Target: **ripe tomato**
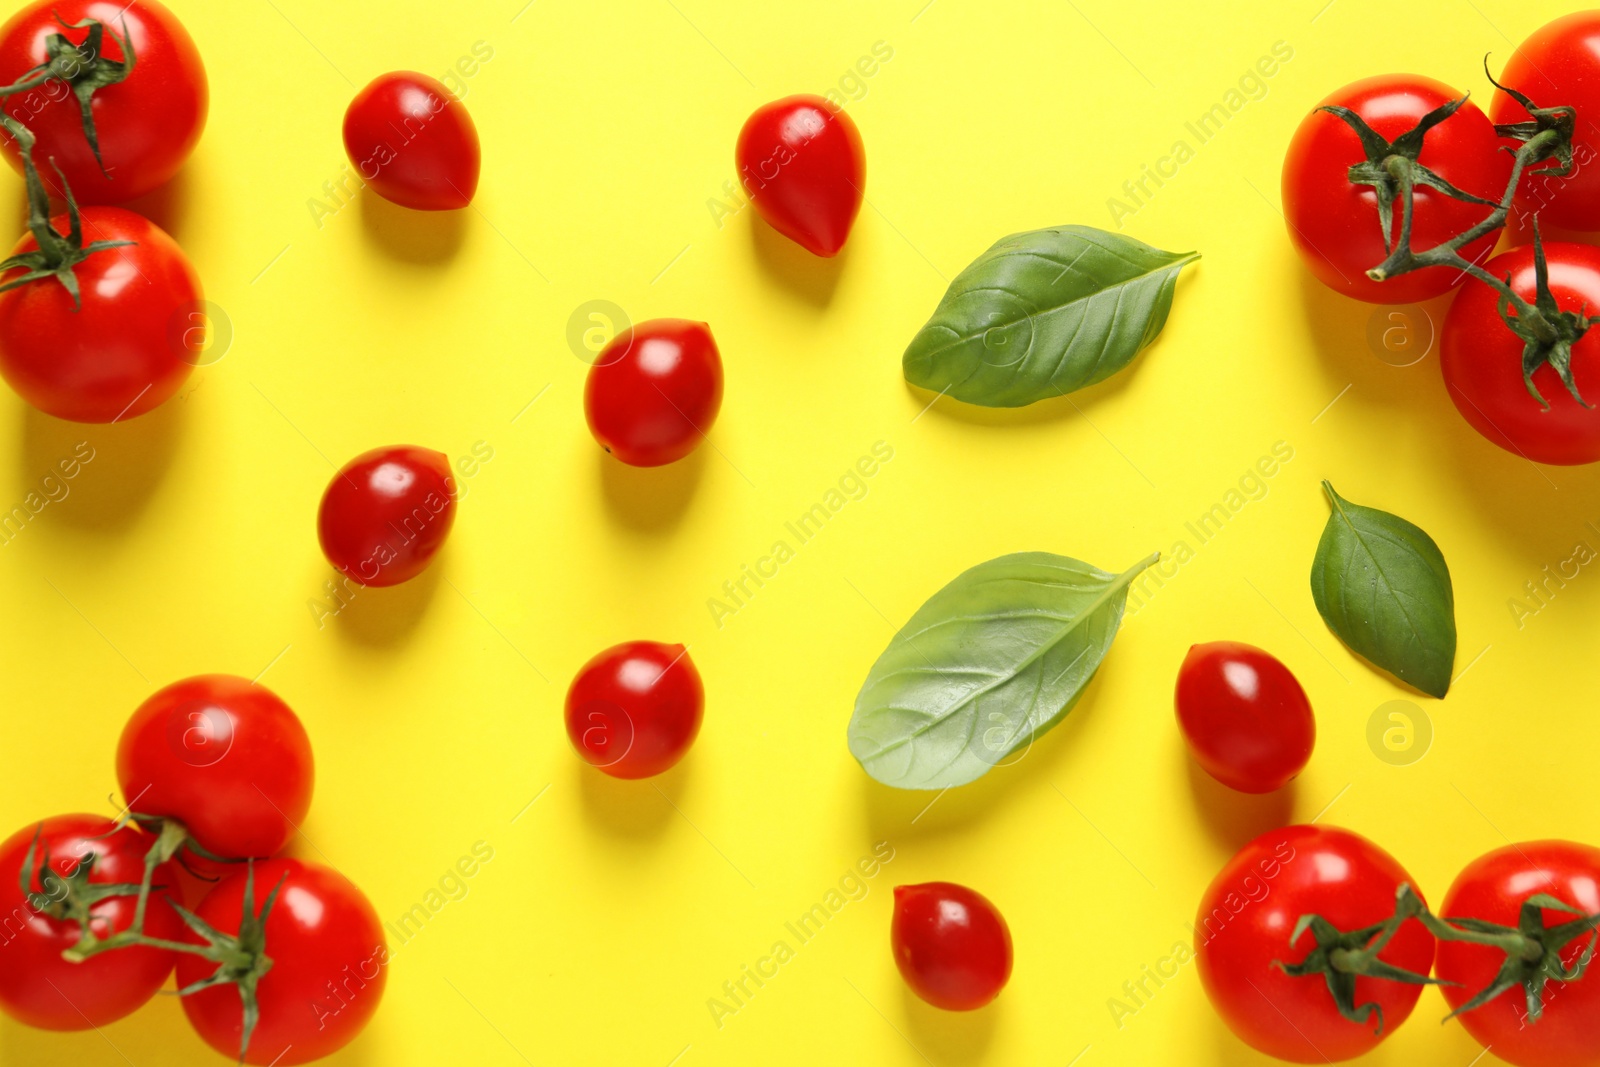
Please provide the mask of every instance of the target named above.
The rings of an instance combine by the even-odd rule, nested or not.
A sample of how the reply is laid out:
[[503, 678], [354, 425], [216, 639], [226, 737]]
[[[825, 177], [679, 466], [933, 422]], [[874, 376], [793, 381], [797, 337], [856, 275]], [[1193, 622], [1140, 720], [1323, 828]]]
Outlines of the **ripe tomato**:
[[679, 319], [649, 320], [622, 331], [603, 349], [588, 373], [585, 391], [585, 410], [590, 431], [605, 450], [629, 465], [647, 467], [668, 464], [688, 455], [709, 431], [720, 409], [724, 377], [719, 352], [706, 323]]
[[[23, 828], [0, 844], [0, 942], [4, 963], [0, 968], [0, 1009], [26, 1025], [53, 1030], [76, 1030], [100, 1027], [126, 1016], [151, 999], [165, 983], [174, 966], [175, 952], [146, 946], [111, 949], [74, 964], [61, 955], [79, 942], [83, 927], [70, 915], [84, 904], [95, 936], [102, 939], [131, 927], [147, 851], [155, 842], [149, 835], [97, 815], [62, 815]], [[163, 888], [176, 885], [176, 872], [170, 863], [157, 866], [144, 924], [147, 935], [176, 942], [187, 931]], [[20, 874], [38, 835], [29, 889], [52, 899], [49, 908], [36, 908], [23, 893]], [[82, 894], [107, 885], [126, 885], [132, 893], [89, 901]], [[47, 853], [55, 878], [48, 887], [41, 879]]]
[[[1367, 159], [1359, 136], [1338, 116], [1316, 109], [1302, 121], [1289, 145], [1282, 176], [1282, 202], [1291, 240], [1307, 267], [1320, 281], [1343, 294], [1372, 303], [1414, 303], [1443, 294], [1461, 282], [1463, 276], [1437, 266], [1377, 282], [1365, 275], [1387, 257], [1375, 188], [1350, 182], [1348, 168]], [[1461, 190], [1498, 203], [1510, 179], [1511, 161], [1488, 118], [1470, 101], [1427, 134], [1417, 161]], [[1462, 95], [1446, 85], [1423, 76], [1394, 74], [1361, 80], [1334, 92], [1318, 106], [1344, 106], [1359, 115], [1377, 134], [1391, 142], [1416, 126], [1425, 115]], [[1491, 213], [1491, 208], [1454, 199], [1428, 187], [1416, 187], [1412, 247], [1420, 253], [1471, 228]], [[1496, 231], [1461, 249], [1462, 256], [1479, 263], [1491, 253], [1497, 239]], [[1402, 217], [1401, 200], [1394, 201], [1391, 239], [1398, 239]]]
[[1315, 740], [1315, 720], [1306, 694], [1288, 668], [1267, 652], [1246, 643], [1222, 641], [1192, 646], [1180, 668], [1175, 699], [1178, 722], [1192, 755], [1210, 775], [1231, 788], [1250, 794], [1275, 791], [1299, 774], [1310, 758]]
[[[1473, 919], [1516, 929], [1524, 902], [1536, 894], [1547, 894], [1591, 916], [1600, 913], [1600, 849], [1572, 842], [1551, 840], [1509, 845], [1482, 856], [1462, 871], [1449, 889], [1440, 913], [1446, 920]], [[1467, 1031], [1497, 1057], [1519, 1067], [1600, 1067], [1600, 974], [1592, 961], [1582, 978], [1572, 983], [1551, 982], [1542, 989], [1543, 1010], [1535, 1022], [1528, 1018], [1528, 999], [1522, 987], [1512, 988], [1487, 1003], [1456, 1016]], [[1477, 993], [1492, 986], [1506, 957], [1505, 951], [1479, 944], [1446, 940], [1439, 943], [1437, 976], [1456, 984], [1442, 987], [1451, 1009], [1459, 1009]], [[1556, 948], [1564, 969], [1570, 969], [1597, 937], [1593, 931]], [[1560, 910], [1542, 909], [1546, 929], [1572, 921], [1578, 917]]]
[[426, 568], [443, 545], [453, 525], [456, 506], [456, 490], [449, 460], [443, 453], [415, 446], [402, 445], [376, 448], [353, 458], [332, 478], [325, 492], [318, 512], [318, 536], [324, 554], [333, 566], [365, 586], [387, 587], [412, 579]]
[[[1215, 1010], [1236, 1036], [1256, 1050], [1290, 1062], [1319, 1063], [1348, 1059], [1373, 1049], [1411, 1014], [1422, 986], [1358, 974], [1354, 981], [1354, 1006], [1376, 1005], [1382, 1012], [1381, 1034], [1371, 1020], [1359, 1024], [1342, 1015], [1323, 975], [1291, 976], [1273, 963], [1298, 963], [1317, 947], [1309, 933], [1292, 944], [1289, 938], [1303, 915], [1319, 915], [1343, 933], [1367, 932], [1356, 947], [1362, 947], [1395, 912], [1398, 886], [1416, 883], [1390, 855], [1364, 837], [1339, 829], [1300, 824], [1267, 832], [1244, 846], [1219, 872], [1202, 898], [1196, 922], [1196, 955], [1201, 980]], [[1378, 954], [1377, 960], [1426, 977], [1434, 958], [1434, 938], [1421, 924], [1408, 920]]]
[[237, 676], [215, 674], [192, 677], [164, 687], [139, 706], [123, 729], [116, 756], [118, 783], [132, 812], [178, 820], [201, 847], [223, 858], [264, 857], [280, 851], [297, 830], [309, 810], [314, 778], [312, 751], [303, 727], [293, 711], [269, 689]]
[[450, 210], [466, 207], [472, 199], [479, 181], [480, 149], [476, 128], [465, 106], [438, 80], [418, 72], [400, 71], [381, 75], [360, 91], [348, 107], [343, 124], [343, 138], [348, 157], [363, 181], [382, 197], [405, 207], [421, 210]]
[[894, 912], [891, 927], [891, 946], [897, 967], [909, 987], [923, 1000], [944, 1010], [962, 1011], [980, 1008], [995, 1000], [1009, 979], [1014, 961], [1010, 930], [996, 907], [984, 896], [966, 886], [945, 882], [896, 886]]
[[576, 675], [565, 700], [566, 732], [581, 759], [615, 777], [631, 779], [649, 777], [665, 771], [680, 761], [699, 733], [705, 696], [701, 679], [684, 646], [637, 640], [612, 646], [589, 660]]
[[852, 119], [819, 96], [802, 94], [788, 97], [759, 107], [742, 127], [736, 146], [736, 163], [742, 185], [759, 215], [776, 230], [819, 257], [833, 257], [845, 243], [864, 199], [865, 163], [863, 142]]
[[[1523, 342], [1504, 324], [1497, 310], [1498, 292], [1475, 278], [1466, 284], [1448, 309], [1441, 333], [1441, 369], [1451, 398], [1465, 419], [1489, 440], [1525, 458], [1549, 464], [1579, 464], [1600, 461], [1600, 408], [1585, 407], [1571, 396], [1553, 367], [1546, 363], [1534, 371], [1532, 381], [1549, 406], [1547, 410], [1528, 393], [1523, 376]], [[1600, 309], [1600, 250], [1591, 245], [1553, 242], [1544, 244], [1551, 291], [1562, 310]], [[1573, 346], [1570, 366], [1576, 387], [1588, 402], [1600, 405], [1600, 330], [1591, 329]], [[1532, 246], [1518, 246], [1493, 259], [1484, 269], [1503, 279], [1509, 274], [1513, 290], [1531, 303], [1535, 297], [1535, 254]]]
[[[1573, 144], [1574, 171], [1563, 178], [1544, 174], [1558, 164], [1550, 160], [1527, 171], [1518, 192], [1518, 205], [1524, 212], [1538, 212], [1545, 222], [1572, 229], [1587, 231], [1600, 230], [1600, 9], [1567, 14], [1536, 31], [1512, 54], [1499, 81], [1527, 96], [1541, 109], [1568, 105], [1576, 110]], [[1523, 107], [1505, 93], [1497, 90], [1490, 108], [1494, 123], [1511, 124], [1529, 120]]]
[[[202, 295], [199, 279], [182, 250], [164, 231], [137, 214], [115, 207], [84, 208], [80, 217], [85, 242], [132, 241], [130, 245], [93, 251], [73, 268], [81, 294], [81, 307], [56, 277], [42, 277], [0, 294], [0, 373], [24, 400], [48, 414], [78, 422], [105, 423], [138, 416], [160, 405], [179, 389], [202, 354], [205, 338], [187, 327]], [[38, 250], [38, 239], [29, 235], [14, 248], [13, 256]], [[68, 217], [50, 220], [59, 234], [70, 230]], [[21, 266], [6, 272], [1, 280], [11, 281], [27, 273]]]
[[[322, 1058], [345, 1046], [360, 1033], [377, 1009], [386, 983], [388, 952], [379, 919], [365, 895], [339, 872], [319, 864], [292, 859], [254, 863], [254, 904], [258, 915], [274, 887], [282, 885], [264, 923], [264, 953], [273, 961], [254, 989], [261, 1016], [242, 1062], [285, 1067]], [[239, 989], [224, 983], [181, 998], [189, 1022], [210, 1046], [229, 1058], [239, 1058], [243, 1015]], [[225, 935], [236, 936], [248, 922], [245, 912], [246, 871], [238, 871], [211, 889], [195, 911], [201, 919]], [[218, 965], [200, 955], [182, 954], [176, 968], [180, 989], [210, 976]], [[191, 933], [189, 942], [205, 943]]]
[[[205, 123], [209, 100], [206, 76], [196, 47], [177, 17], [155, 0], [34, 0], [11, 17], [0, 30], [0, 84], [13, 85], [50, 60], [46, 42], [60, 35], [75, 47], [53, 61], [50, 78], [5, 100], [6, 111], [37, 135], [42, 178], [58, 198], [62, 194], [54, 168], [43, 164], [48, 159], [60, 167], [77, 201], [86, 204], [120, 203], [149, 191], [169, 180], [194, 149]], [[77, 93], [91, 88], [125, 64], [124, 33], [132, 46], [134, 62], [124, 79], [92, 88], [91, 109], [101, 159], [97, 161], [87, 134]], [[92, 29], [63, 26], [86, 19], [97, 19], [104, 25], [98, 56], [79, 51], [89, 40]], [[17, 147], [12, 138], [0, 136], [0, 148], [14, 169], [22, 170]]]

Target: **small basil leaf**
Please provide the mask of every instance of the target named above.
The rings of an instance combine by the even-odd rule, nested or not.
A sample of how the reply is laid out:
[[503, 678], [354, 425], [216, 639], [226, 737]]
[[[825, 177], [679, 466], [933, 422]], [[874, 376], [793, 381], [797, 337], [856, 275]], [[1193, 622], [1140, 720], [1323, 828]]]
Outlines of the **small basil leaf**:
[[1425, 693], [1443, 699], [1450, 685], [1457, 640], [1451, 579], [1444, 558], [1432, 538], [1414, 524], [1389, 513], [1347, 502], [1326, 481], [1322, 482], [1333, 508], [1317, 547], [1311, 573], [1311, 589], [1317, 607], [1327, 625], [1354, 653]]
[[927, 324], [917, 334], [903, 356], [904, 375], [910, 383], [979, 406], [1016, 407], [1072, 392], [1105, 379], [1125, 366], [1162, 331], [1171, 305], [1177, 276], [1183, 266], [1199, 258], [1198, 253], [1167, 253], [1124, 236], [1085, 226], [1066, 226], [1015, 234], [1001, 239], [955, 278]]
[[938, 789], [968, 783], [1063, 719], [1095, 674], [1119, 627], [1130, 582], [1159, 557], [1151, 556], [1121, 575], [1109, 574], [1078, 560], [1041, 551], [1002, 556], [967, 570], [932, 596], [895, 636], [870, 671], [857, 698], [849, 729], [849, 748], [870, 776], [890, 786], [914, 789]]

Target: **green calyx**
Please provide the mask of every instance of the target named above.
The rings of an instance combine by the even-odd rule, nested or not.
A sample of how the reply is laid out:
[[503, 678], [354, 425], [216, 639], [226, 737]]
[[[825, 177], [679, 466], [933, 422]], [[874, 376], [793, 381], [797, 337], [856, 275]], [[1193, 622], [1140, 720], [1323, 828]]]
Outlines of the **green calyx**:
[[90, 881], [99, 857], [92, 850], [78, 858], [68, 873], [64, 874], [55, 869], [48, 847], [40, 851], [42, 822], [37, 828], [19, 873], [19, 884], [29, 907], [36, 913], [58, 921], [75, 923], [81, 928], [83, 940], [97, 939], [92, 928], [94, 907], [108, 898], [140, 896], [142, 886], [136, 884], [98, 883]]
[[1493, 207], [1495, 202], [1461, 190], [1419, 161], [1427, 132], [1448, 119], [1467, 102], [1470, 94], [1447, 103], [1425, 115], [1416, 126], [1390, 142], [1375, 131], [1353, 110], [1340, 106], [1325, 106], [1320, 109], [1338, 117], [1352, 129], [1360, 140], [1367, 158], [1349, 168], [1348, 177], [1352, 184], [1372, 186], [1376, 194], [1385, 250], [1393, 253], [1393, 209], [1397, 199], [1408, 211], [1415, 186], [1426, 186], [1458, 200]]
[[1292, 977], [1322, 975], [1342, 1017], [1363, 1026], [1376, 1017], [1376, 1033], [1383, 1033], [1384, 1021], [1382, 1007], [1375, 1003], [1358, 1004], [1355, 997], [1357, 977], [1366, 977], [1418, 985], [1436, 985], [1449, 983], [1394, 966], [1377, 957], [1407, 919], [1418, 917], [1424, 910], [1419, 899], [1403, 884], [1398, 892], [1395, 913], [1384, 922], [1349, 932], [1342, 931], [1319, 915], [1304, 915], [1298, 921], [1290, 937], [1290, 945], [1295, 944], [1309, 929], [1317, 944], [1299, 964], [1288, 964], [1275, 960], [1273, 964]]
[[81, 308], [81, 293], [74, 268], [96, 252], [135, 243], [125, 240], [92, 242], [84, 245], [79, 209], [63, 174], [56, 168], [68, 210], [69, 229], [67, 234], [58, 233], [51, 224], [49, 198], [32, 159], [35, 136], [12, 117], [0, 111], [0, 124], [18, 143], [28, 195], [28, 226], [38, 246], [35, 250], [12, 256], [0, 262], [0, 274], [15, 268], [25, 268], [25, 273], [0, 284], [0, 293], [43, 279], [54, 278], [72, 295], [75, 309]]
[[190, 945], [188, 949], [217, 963], [217, 969], [210, 975], [178, 990], [178, 995], [186, 996], [220, 985], [235, 985], [241, 1001], [242, 1025], [239, 1058], [243, 1062], [260, 1015], [257, 988], [259, 981], [273, 967], [273, 961], [266, 953], [265, 925], [287, 875], [270, 891], [258, 912], [255, 907], [253, 860], [249, 862], [238, 931], [234, 936], [221, 932], [176, 902], [171, 904], [191, 930], [208, 942], [204, 948]]
[[1494, 87], [1516, 101], [1529, 114], [1529, 121], [1496, 125], [1496, 134], [1523, 144], [1536, 143], [1537, 149], [1525, 162], [1529, 167], [1553, 158], [1557, 165], [1542, 172], [1551, 176], [1562, 177], [1570, 174], [1573, 168], [1573, 139], [1576, 117], [1576, 110], [1569, 106], [1539, 108], [1529, 97], [1517, 90], [1496, 81], [1490, 72], [1486, 54], [1484, 64], [1485, 75]]
[[1600, 318], [1588, 316], [1586, 307], [1574, 312], [1560, 309], [1549, 286], [1548, 268], [1537, 218], [1534, 222], [1534, 248], [1536, 272], [1535, 302], [1531, 306], [1511, 292], [1509, 275], [1498, 299], [1499, 312], [1509, 328], [1523, 341], [1522, 371], [1526, 390], [1547, 411], [1550, 406], [1532, 381], [1533, 372], [1546, 363], [1553, 368], [1572, 397], [1583, 407], [1592, 407], [1581, 395], [1573, 379], [1571, 368], [1572, 348]]
[[[1600, 913], [1590, 915], [1547, 894], [1537, 894], [1523, 901], [1515, 928], [1472, 918], [1439, 919], [1422, 908], [1417, 917], [1440, 941], [1464, 941], [1500, 949], [1506, 956], [1493, 982], [1461, 1005], [1447, 1018], [1474, 1010], [1519, 987], [1524, 991], [1527, 1024], [1536, 1024], [1542, 1016], [1545, 986], [1551, 981], [1570, 983], [1583, 978], [1596, 952], [1596, 932], [1600, 930]], [[1588, 936], [1589, 940], [1570, 968], [1562, 962], [1562, 953], [1573, 941]], [[1548, 909], [1577, 917], [1550, 927], [1545, 924], [1544, 914]]]
[[[123, 81], [135, 70], [136, 56], [124, 19], [121, 37], [111, 31], [99, 19], [87, 18], [75, 23], [68, 23], [56, 17], [63, 29], [88, 29], [82, 44], [75, 44], [63, 34], [57, 33], [45, 38], [46, 61], [28, 71], [15, 83], [0, 88], [0, 100], [28, 91], [53, 80], [59, 80], [70, 87], [79, 105], [81, 120], [86, 139], [102, 172], [106, 173], [98, 141], [92, 106], [93, 95], [97, 90]], [[104, 45], [107, 35], [117, 44], [124, 57], [121, 61], [114, 61], [105, 56]]]

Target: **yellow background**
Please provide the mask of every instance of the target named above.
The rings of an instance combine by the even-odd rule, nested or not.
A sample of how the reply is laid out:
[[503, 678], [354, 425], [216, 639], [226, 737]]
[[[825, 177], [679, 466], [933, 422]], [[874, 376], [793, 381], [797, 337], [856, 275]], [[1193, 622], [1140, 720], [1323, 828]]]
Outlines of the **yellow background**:
[[[392, 923], [481, 839], [495, 856], [396, 958], [381, 1013], [336, 1064], [1054, 1064], [1257, 1063], [1213, 1016], [1191, 965], [1118, 1028], [1106, 1002], [1185, 937], [1203, 886], [1240, 843], [1271, 825], [1321, 816], [1386, 845], [1436, 901], [1466, 861], [1511, 839], [1596, 836], [1594, 627], [1600, 583], [1585, 570], [1519, 629], [1507, 602], [1581, 541], [1600, 546], [1596, 470], [1538, 469], [1482, 441], [1452, 410], [1431, 354], [1406, 368], [1368, 344], [1370, 309], [1326, 293], [1297, 266], [1276, 207], [1282, 150], [1300, 117], [1331, 88], [1390, 68], [1423, 71], [1487, 97], [1480, 65], [1564, 9], [1526, 0], [984, 3], [960, 0], [770, 5], [722, 1], [180, 0], [212, 81], [205, 138], [174, 186], [141, 204], [182, 242], [235, 331], [231, 349], [161, 410], [124, 426], [77, 428], [0, 396], [0, 503], [9, 509], [82, 439], [97, 457], [0, 555], [6, 719], [0, 831], [64, 810], [111, 811], [113, 745], [126, 715], [156, 686], [202, 671], [258, 675], [302, 715], [318, 756], [316, 800], [295, 851], [342, 868]], [[1019, 763], [936, 801], [876, 786], [848, 755], [844, 736], [857, 686], [897, 625], [962, 568], [1004, 552], [1046, 548], [1116, 570], [1183, 537], [1196, 554], [1126, 625], [1086, 700]], [[1183, 273], [1166, 333], [1129, 370], [1068, 400], [996, 414], [909, 390], [899, 356], [957, 271], [1002, 234], [1056, 223], [1111, 224], [1107, 204], [1280, 40], [1295, 57], [1126, 224], [1130, 236], [1205, 257]], [[1403, 689], [1347, 654], [1316, 617], [1306, 577], [1325, 513], [1322, 477], [1352, 500], [1400, 512], [1436, 537], [1455, 577], [1462, 676], [1443, 704]], [[584, 365], [564, 338], [573, 309], [603, 298], [633, 316], [708, 319], [726, 361], [726, 401], [710, 445], [671, 469], [628, 471], [600, 454], [581, 416]], [[814, 261], [744, 212], [714, 221], [741, 121], [767, 99], [833, 88], [880, 40], [894, 50], [848, 107], [867, 144], [869, 202], [838, 261]], [[495, 454], [470, 481], [449, 546], [427, 576], [400, 589], [364, 592], [320, 628], [310, 605], [331, 575], [314, 540], [314, 513], [333, 463], [395, 441]], [[452, 217], [413, 215], [367, 195], [316, 223], [309, 203], [345, 165], [338, 125], [355, 89], [390, 68], [442, 75], [481, 40], [494, 54], [465, 84], [485, 163], [475, 204]], [[1171, 686], [1189, 644], [1224, 637], [1265, 645], [1293, 668], [1313, 698], [1321, 729], [1312, 765], [1282, 796], [1233, 796], [1191, 769], [1172, 721]], [[688, 759], [655, 782], [614, 782], [578, 764], [561, 729], [560, 700], [575, 669], [602, 646], [639, 637], [687, 643], [708, 689], [705, 729]], [[1000, 905], [1016, 938], [1016, 973], [998, 1003], [978, 1014], [942, 1015], [907, 994], [887, 950], [892, 885], [937, 878], [972, 884]], [[8, 1065], [213, 1063], [169, 997], [98, 1034], [48, 1035], [0, 1021], [0, 1060]], [[705, 604], [880, 439], [895, 458], [739, 612], [717, 628]], [[881, 840], [895, 859], [720, 1029], [706, 1005]], [[1466, 1065], [1479, 1053], [1432, 990], [1369, 1063]], [[1203, 546], [1184, 530], [1279, 440], [1295, 450], [1269, 489]], [[1421, 761], [1391, 766], [1367, 746], [1368, 717], [1395, 698], [1417, 704], [1436, 732]]]

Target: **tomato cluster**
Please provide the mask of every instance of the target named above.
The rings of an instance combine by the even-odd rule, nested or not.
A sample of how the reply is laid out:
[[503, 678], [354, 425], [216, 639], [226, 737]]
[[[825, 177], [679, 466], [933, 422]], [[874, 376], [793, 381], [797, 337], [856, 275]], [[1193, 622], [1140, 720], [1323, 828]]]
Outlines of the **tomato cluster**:
[[[1355, 299], [1376, 303], [1412, 303], [1459, 290], [1440, 331], [1441, 370], [1449, 394], [1463, 417], [1490, 441], [1524, 458], [1553, 465], [1600, 462], [1600, 410], [1590, 397], [1600, 393], [1600, 335], [1589, 332], [1600, 304], [1600, 252], [1593, 244], [1542, 240], [1540, 222], [1591, 232], [1600, 224], [1600, 10], [1569, 14], [1537, 31], [1517, 48], [1500, 75], [1488, 116], [1457, 90], [1430, 78], [1403, 73], [1364, 79], [1332, 93], [1299, 125], [1282, 167], [1282, 198], [1291, 241], [1309, 270], [1324, 284]], [[1496, 244], [1514, 211], [1534, 242], [1493, 255]]]
[[[257, 683], [224, 674], [182, 679], [154, 693], [129, 717], [116, 750], [117, 780], [129, 806], [117, 821], [91, 815], [63, 815], [21, 829], [0, 846], [0, 908], [20, 921], [8, 942], [16, 956], [0, 973], [0, 1009], [33, 1026], [67, 1030], [102, 1026], [146, 1004], [176, 969], [185, 1013], [198, 1034], [217, 1051], [252, 1064], [297, 1064], [328, 1055], [359, 1034], [382, 998], [388, 955], [382, 927], [366, 897], [344, 875], [323, 865], [291, 858], [264, 859], [285, 850], [310, 808], [314, 777], [312, 749], [300, 719], [279, 697]], [[189, 911], [179, 865], [215, 883]]]
[[1409, 873], [1378, 845], [1348, 830], [1305, 824], [1270, 831], [1248, 843], [1220, 870], [1202, 897], [1195, 925], [1195, 954], [1202, 983], [1219, 1016], [1242, 1041], [1267, 1054], [1297, 1064], [1336, 1062], [1369, 1052], [1410, 1016], [1424, 985], [1440, 985], [1453, 1013], [1472, 1036], [1516, 1067], [1589, 1067], [1600, 1062], [1600, 981], [1586, 975], [1600, 927], [1600, 849], [1563, 840], [1509, 844], [1470, 863], [1447, 890], [1440, 918], [1429, 911]]

